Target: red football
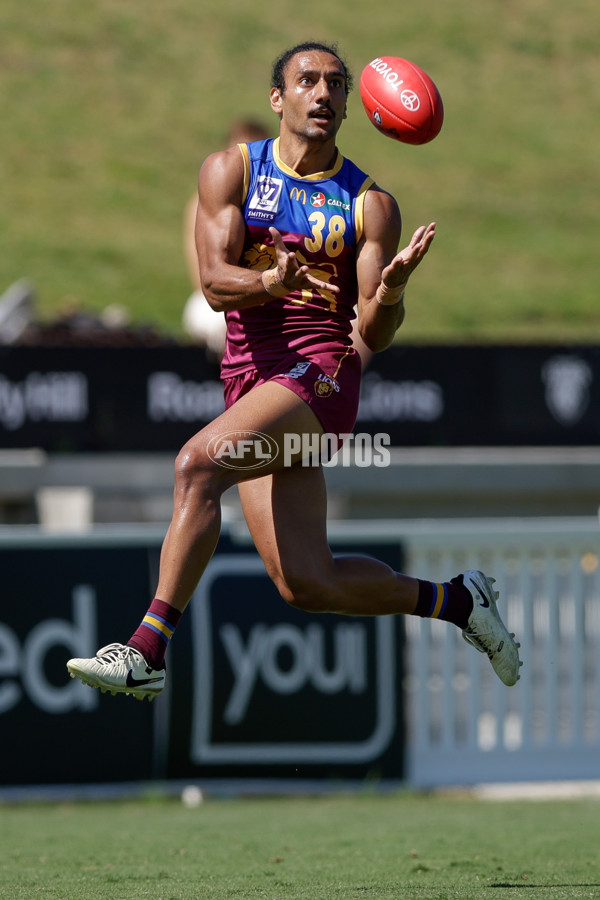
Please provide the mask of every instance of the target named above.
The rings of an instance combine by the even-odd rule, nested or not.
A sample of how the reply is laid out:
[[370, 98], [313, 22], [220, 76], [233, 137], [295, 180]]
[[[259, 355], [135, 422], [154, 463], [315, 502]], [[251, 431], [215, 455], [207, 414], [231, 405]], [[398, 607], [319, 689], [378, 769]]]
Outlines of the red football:
[[375, 59], [364, 68], [360, 81], [360, 92], [363, 104], [369, 119], [380, 132], [396, 140], [413, 145], [423, 144], [433, 140], [441, 130], [444, 114], [442, 99], [436, 85], [424, 71], [412, 62], [398, 57], [383, 57]]

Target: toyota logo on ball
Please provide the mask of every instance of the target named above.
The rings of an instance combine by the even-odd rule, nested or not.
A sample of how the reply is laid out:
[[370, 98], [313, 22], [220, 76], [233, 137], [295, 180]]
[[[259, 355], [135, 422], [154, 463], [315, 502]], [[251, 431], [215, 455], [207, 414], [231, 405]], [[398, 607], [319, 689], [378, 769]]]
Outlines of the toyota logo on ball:
[[406, 89], [401, 92], [401, 101], [405, 108], [412, 112], [417, 111], [420, 107], [420, 100], [418, 96], [415, 92], [411, 90]]

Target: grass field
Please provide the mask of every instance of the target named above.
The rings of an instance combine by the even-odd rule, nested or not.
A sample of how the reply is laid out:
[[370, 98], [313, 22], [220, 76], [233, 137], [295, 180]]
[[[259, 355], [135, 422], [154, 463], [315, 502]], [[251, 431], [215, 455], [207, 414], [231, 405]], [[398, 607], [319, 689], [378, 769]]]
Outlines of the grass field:
[[192, 810], [175, 801], [7, 806], [0, 808], [1, 863], [0, 896], [9, 900], [185, 900], [263, 898], [270, 900], [392, 900], [448, 900], [455, 897], [464, 900], [550, 900], [600, 897], [597, 801], [493, 802], [461, 797], [390, 796], [209, 801]]
[[334, 2], [278, 0], [276, 14], [231, 0], [145, 0], [53, 0], [4, 0], [0, 7], [0, 107], [2, 111], [0, 235], [0, 292], [17, 278], [29, 277], [38, 288], [40, 314], [49, 316], [70, 303], [96, 310], [114, 302], [126, 306], [133, 316], [177, 329], [189, 287], [182, 254], [181, 229], [183, 206], [194, 190], [199, 162], [222, 142], [231, 121], [242, 114], [269, 118], [267, 100], [270, 63], [278, 51], [303, 38], [337, 40], [356, 75], [375, 56], [400, 54], [422, 65], [440, 86], [447, 119], [440, 137], [425, 147], [405, 147], [383, 137], [368, 124], [355, 89], [340, 139], [342, 149], [397, 196], [403, 211], [406, 237], [423, 221], [439, 221], [435, 247], [411, 289], [404, 340], [463, 341], [596, 341], [600, 332], [598, 269], [598, 147], [600, 143], [600, 18], [596, 0], [521, 0], [517, 3], [474, 0], [393, 6], [383, 0]]

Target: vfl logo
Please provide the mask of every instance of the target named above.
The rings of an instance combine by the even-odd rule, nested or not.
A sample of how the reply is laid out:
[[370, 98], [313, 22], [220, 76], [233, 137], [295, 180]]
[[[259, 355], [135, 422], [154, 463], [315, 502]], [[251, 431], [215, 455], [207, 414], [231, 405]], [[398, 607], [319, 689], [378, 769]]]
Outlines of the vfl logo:
[[312, 362], [306, 361], [296, 363], [290, 371], [286, 373], [283, 373], [283, 377], [288, 377], [294, 379], [298, 379], [302, 377], [306, 372], [310, 366]]
[[264, 433], [252, 431], [231, 431], [212, 438], [209, 442], [207, 451], [209, 456], [217, 465], [228, 468], [259, 469], [269, 464], [277, 457], [279, 450], [277, 443], [270, 437]]
[[259, 175], [251, 198], [248, 205], [248, 212], [252, 217], [261, 219], [264, 221], [271, 221], [275, 218], [278, 208], [283, 185], [283, 180], [279, 178], [275, 178], [268, 175]]
[[380, 126], [382, 125], [382, 118], [381, 114], [378, 109], [374, 111], [373, 116], [374, 121]]
[[321, 192], [314, 192], [310, 198], [310, 202], [312, 206], [317, 208], [321, 207], [325, 204], [326, 200], [325, 195]]
[[576, 424], [583, 416], [589, 404], [589, 390], [593, 377], [592, 368], [583, 360], [573, 356], [556, 356], [547, 361], [542, 368], [542, 379], [546, 385], [545, 396], [546, 403], [554, 418], [562, 425], [569, 426]]
[[400, 98], [403, 105], [406, 109], [412, 112], [416, 112], [420, 107], [420, 100], [417, 94], [413, 91], [408, 89], [401, 90]]

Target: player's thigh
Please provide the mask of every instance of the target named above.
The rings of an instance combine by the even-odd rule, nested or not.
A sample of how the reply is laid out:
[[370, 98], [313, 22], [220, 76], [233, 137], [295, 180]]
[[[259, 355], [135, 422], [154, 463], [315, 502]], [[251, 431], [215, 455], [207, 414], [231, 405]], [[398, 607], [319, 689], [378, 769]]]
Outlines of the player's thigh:
[[184, 461], [188, 458], [205, 459], [230, 474], [224, 479], [232, 483], [288, 468], [301, 457], [306, 441], [297, 440], [303, 436], [321, 436], [323, 430], [316, 415], [305, 401], [294, 392], [276, 382], [267, 382], [255, 388], [238, 400], [227, 410], [194, 436], [181, 451], [180, 457]]
[[244, 515], [256, 547], [264, 562], [268, 573], [283, 594], [314, 590], [319, 586], [326, 586], [333, 576], [333, 560], [327, 539], [326, 509], [327, 505], [325, 481], [322, 468], [297, 464], [259, 479], [238, 484]]

